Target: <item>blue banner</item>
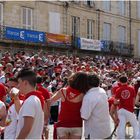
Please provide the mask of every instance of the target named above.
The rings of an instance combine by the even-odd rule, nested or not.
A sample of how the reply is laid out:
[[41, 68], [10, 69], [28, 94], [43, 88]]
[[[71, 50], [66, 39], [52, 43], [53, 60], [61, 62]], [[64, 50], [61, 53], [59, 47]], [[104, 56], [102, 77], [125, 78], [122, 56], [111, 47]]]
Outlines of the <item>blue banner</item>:
[[40, 43], [45, 43], [46, 41], [46, 36], [45, 32], [41, 32], [30, 30], [20, 29], [18, 28], [6, 27], [5, 36], [6, 39], [15, 40], [23, 41], [27, 42]]

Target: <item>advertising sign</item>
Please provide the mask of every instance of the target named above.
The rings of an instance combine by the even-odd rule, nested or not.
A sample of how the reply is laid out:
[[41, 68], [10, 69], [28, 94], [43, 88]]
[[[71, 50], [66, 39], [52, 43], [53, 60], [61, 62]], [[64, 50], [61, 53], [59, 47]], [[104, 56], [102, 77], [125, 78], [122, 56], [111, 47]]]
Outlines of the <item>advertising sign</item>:
[[96, 40], [83, 38], [80, 38], [80, 49], [87, 50], [100, 51], [101, 51], [101, 48], [102, 44], [100, 40]]
[[40, 43], [45, 43], [46, 39], [45, 33], [43, 32], [34, 31], [30, 30], [20, 29], [18, 28], [6, 27], [5, 36], [6, 39], [15, 40], [23, 41], [27, 42]]
[[71, 36], [62, 34], [57, 34], [47, 33], [47, 41], [48, 43], [57, 44], [64, 44], [71, 45]]

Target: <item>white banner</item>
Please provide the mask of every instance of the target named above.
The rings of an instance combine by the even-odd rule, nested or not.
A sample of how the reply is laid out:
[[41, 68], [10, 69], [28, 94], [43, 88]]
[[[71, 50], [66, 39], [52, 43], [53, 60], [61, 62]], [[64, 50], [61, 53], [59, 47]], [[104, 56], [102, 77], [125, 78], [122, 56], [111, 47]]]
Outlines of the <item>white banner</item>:
[[102, 44], [100, 40], [96, 40], [83, 38], [80, 38], [80, 42], [81, 44], [80, 49], [86, 50], [90, 50], [101, 51], [101, 48]]

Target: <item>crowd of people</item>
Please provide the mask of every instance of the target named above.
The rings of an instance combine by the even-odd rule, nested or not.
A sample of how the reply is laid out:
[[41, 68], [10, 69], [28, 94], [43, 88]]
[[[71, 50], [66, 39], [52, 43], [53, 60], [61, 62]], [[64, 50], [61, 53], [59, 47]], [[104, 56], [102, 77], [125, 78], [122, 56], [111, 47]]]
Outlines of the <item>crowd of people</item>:
[[[54, 123], [54, 138], [65, 139], [80, 139], [82, 135], [83, 122], [84, 124], [84, 136], [88, 139], [99, 139], [110, 138], [112, 130], [111, 129], [111, 120], [113, 120], [116, 128], [117, 128], [117, 138], [121, 139], [125, 139], [125, 127], [128, 122], [131, 124], [134, 130], [134, 138], [140, 138], [140, 133], [139, 129], [140, 117], [138, 112], [134, 115], [134, 106], [140, 107], [140, 65], [139, 61], [129, 58], [106, 56], [99, 56], [97, 55], [92, 57], [88, 56], [82, 57], [73, 55], [69, 56], [57, 54], [54, 55], [41, 51], [29, 53], [22, 51], [18, 51], [13, 54], [6, 52], [0, 55], [0, 126], [1, 138], [8, 139], [48, 139], [48, 123]], [[55, 114], [55, 118], [53, 118], [53, 113]]]

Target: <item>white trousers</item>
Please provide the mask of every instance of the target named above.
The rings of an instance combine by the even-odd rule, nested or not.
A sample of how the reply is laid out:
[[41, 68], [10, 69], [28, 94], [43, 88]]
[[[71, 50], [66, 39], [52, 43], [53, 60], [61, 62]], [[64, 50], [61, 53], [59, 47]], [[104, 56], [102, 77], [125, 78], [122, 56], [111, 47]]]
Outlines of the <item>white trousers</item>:
[[117, 138], [120, 139], [125, 139], [125, 134], [126, 130], [125, 129], [127, 121], [128, 122], [130, 122], [130, 123], [133, 128], [133, 134], [134, 138], [137, 138], [139, 130], [138, 122], [136, 118], [136, 115], [134, 113], [130, 112], [125, 109], [121, 109], [119, 110], [118, 111], [118, 117], [120, 122], [119, 123], [117, 131]]
[[139, 132], [137, 138], [138, 139], [140, 139], [140, 111], [138, 116], [139, 128]]

